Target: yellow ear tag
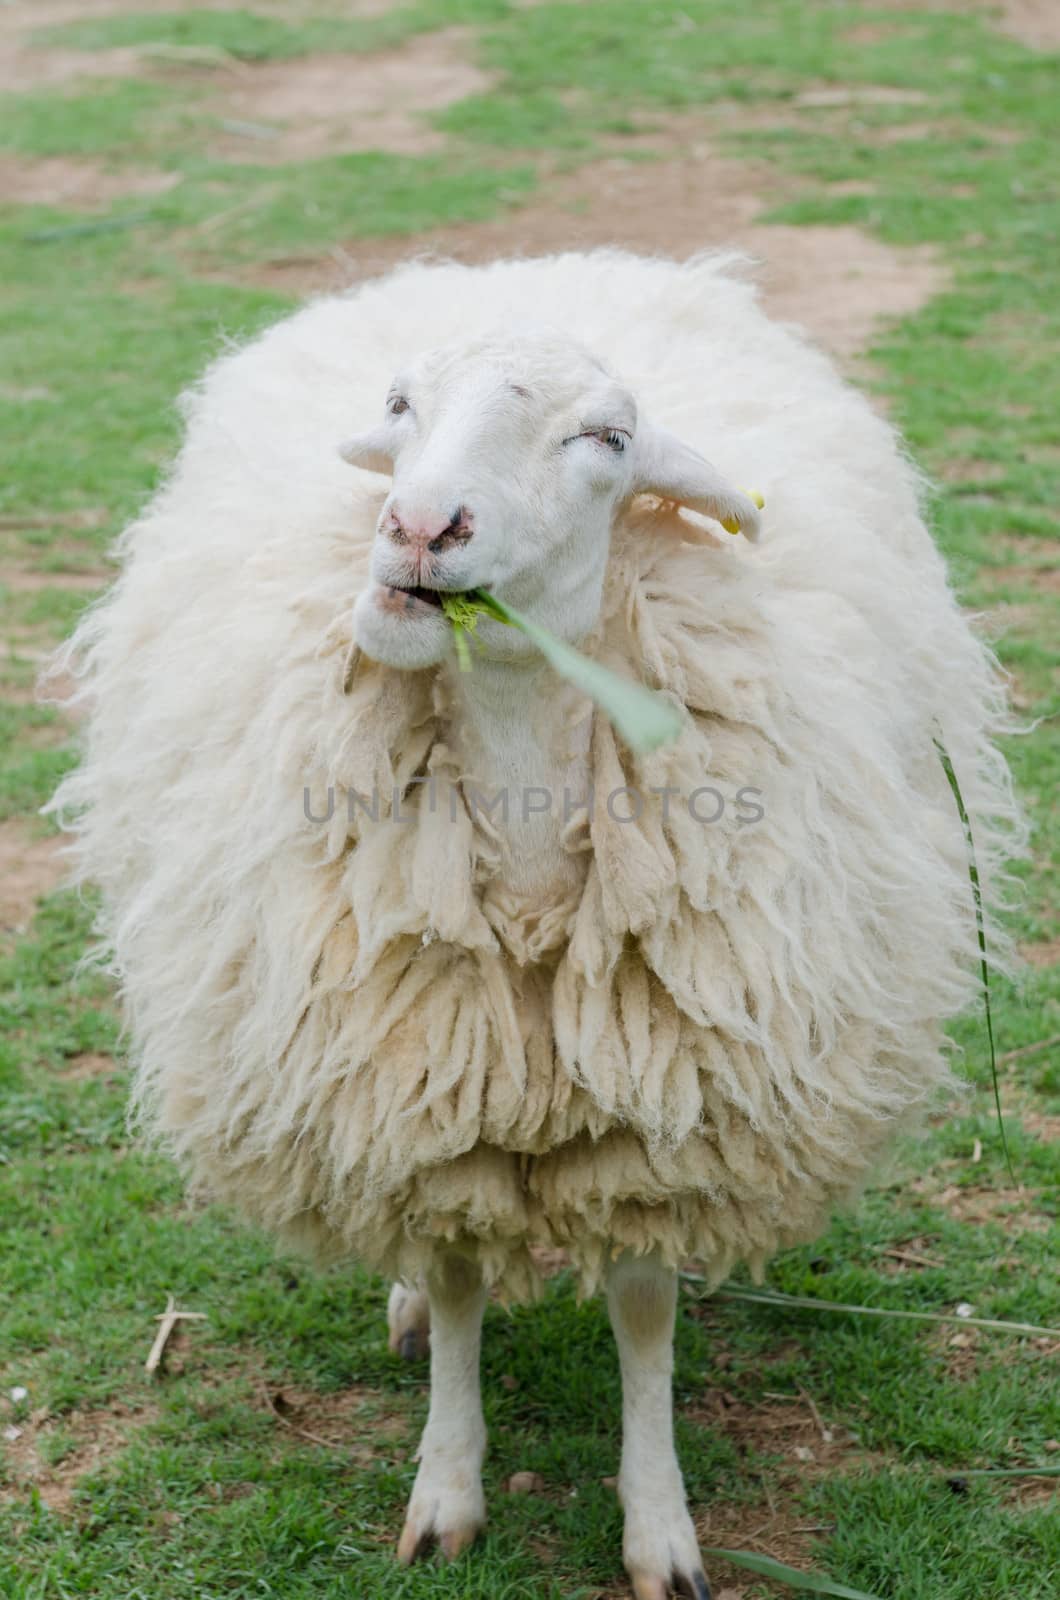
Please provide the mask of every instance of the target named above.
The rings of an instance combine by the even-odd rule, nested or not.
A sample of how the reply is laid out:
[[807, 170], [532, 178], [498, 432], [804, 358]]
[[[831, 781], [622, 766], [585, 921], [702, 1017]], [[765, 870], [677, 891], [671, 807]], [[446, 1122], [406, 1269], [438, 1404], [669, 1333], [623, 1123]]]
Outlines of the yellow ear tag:
[[[721, 525], [729, 534], [737, 535], [740, 531], [740, 525], [735, 518], [721, 520]], [[744, 490], [748, 496], [759, 509], [763, 508], [765, 503], [764, 498], [757, 490]]]

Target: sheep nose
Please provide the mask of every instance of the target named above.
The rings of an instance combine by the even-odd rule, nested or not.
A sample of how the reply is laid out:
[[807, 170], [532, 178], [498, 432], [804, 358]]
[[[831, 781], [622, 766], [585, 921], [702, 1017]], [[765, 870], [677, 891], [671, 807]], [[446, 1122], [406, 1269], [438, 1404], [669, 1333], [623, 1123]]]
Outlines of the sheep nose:
[[458, 505], [446, 515], [441, 516], [421, 513], [394, 503], [390, 507], [386, 532], [391, 541], [396, 545], [412, 547], [420, 553], [429, 552], [434, 555], [467, 543], [473, 535], [473, 521], [471, 513], [465, 505]]

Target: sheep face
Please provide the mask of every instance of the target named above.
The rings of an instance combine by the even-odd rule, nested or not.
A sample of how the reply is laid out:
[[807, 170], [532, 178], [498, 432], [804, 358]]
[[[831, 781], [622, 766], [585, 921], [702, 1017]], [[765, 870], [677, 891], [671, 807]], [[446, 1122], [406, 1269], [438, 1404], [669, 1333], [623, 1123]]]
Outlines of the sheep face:
[[[435, 351], [395, 376], [380, 425], [343, 446], [345, 459], [372, 470], [392, 472], [393, 481], [379, 517], [371, 560], [372, 585], [359, 597], [354, 614], [355, 637], [366, 654], [393, 667], [416, 669], [438, 664], [452, 652], [451, 630], [441, 609], [440, 594], [485, 588], [573, 642], [585, 636], [597, 618], [614, 514], [637, 492], [656, 493], [741, 522], [747, 532], [758, 527], [753, 503], [724, 484], [710, 464], [672, 437], [639, 421], [635, 398], [588, 352], [564, 340], [503, 338]], [[521, 634], [483, 618], [478, 635], [490, 656], [516, 658], [532, 650]]]

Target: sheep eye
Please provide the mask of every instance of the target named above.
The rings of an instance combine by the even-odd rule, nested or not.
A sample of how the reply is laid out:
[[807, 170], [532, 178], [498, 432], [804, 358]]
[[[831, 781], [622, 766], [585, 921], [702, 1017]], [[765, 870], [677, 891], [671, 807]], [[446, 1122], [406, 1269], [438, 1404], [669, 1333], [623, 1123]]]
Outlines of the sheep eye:
[[628, 436], [624, 431], [616, 429], [594, 430], [586, 436], [597, 440], [606, 446], [616, 454], [623, 453], [628, 442]]
[[410, 409], [408, 400], [404, 396], [398, 395], [393, 395], [388, 398], [387, 405], [387, 409], [390, 414], [395, 416], [400, 415], [406, 412]]

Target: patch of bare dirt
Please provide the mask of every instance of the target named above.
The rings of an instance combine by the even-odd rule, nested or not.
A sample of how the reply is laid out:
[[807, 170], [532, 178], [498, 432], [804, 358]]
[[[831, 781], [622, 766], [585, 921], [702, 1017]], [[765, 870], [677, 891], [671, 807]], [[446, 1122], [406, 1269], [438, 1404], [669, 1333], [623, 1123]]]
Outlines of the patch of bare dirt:
[[54, 653], [52, 648], [42, 648], [23, 630], [10, 629], [7, 638], [0, 638], [0, 663], [7, 661], [22, 664], [42, 664], [49, 660]]
[[1008, 567], [988, 568], [983, 569], [983, 577], [992, 585], [1016, 585], [1031, 588], [1043, 593], [1060, 594], [1060, 564], [1053, 566], [1016, 565]]
[[216, 86], [209, 106], [228, 126], [212, 146], [216, 154], [247, 162], [289, 162], [345, 151], [370, 149], [421, 156], [443, 147], [446, 140], [425, 122], [426, 115], [490, 87], [493, 80], [470, 60], [470, 41], [466, 30], [454, 28], [414, 37], [397, 49], [383, 53], [322, 54], [258, 64]]
[[[127, 46], [87, 51], [35, 41], [35, 34], [70, 23], [96, 20], [126, 13], [162, 13], [200, 9], [229, 11], [249, 9], [243, 0], [137, 0], [13, 0], [0, 1], [0, 91], [26, 92], [73, 83], [82, 78], [126, 78], [160, 71], [168, 73], [218, 68], [250, 72], [256, 69], [220, 52], [175, 49], [171, 52], [146, 46]], [[319, 18], [321, 7], [295, 0], [279, 5], [275, 0], [258, 1], [257, 9], [293, 23], [309, 15]], [[397, 6], [400, 0], [345, 0], [341, 13], [344, 19], [378, 17]]]
[[208, 1418], [214, 1411], [213, 1391], [238, 1385], [248, 1408], [268, 1413], [275, 1424], [273, 1436], [277, 1448], [294, 1448], [307, 1443], [346, 1453], [360, 1466], [377, 1459], [382, 1448], [390, 1449], [407, 1436], [411, 1423], [399, 1398], [363, 1384], [327, 1393], [284, 1380], [268, 1382], [261, 1368], [259, 1355], [252, 1350], [213, 1345], [201, 1335], [208, 1323], [196, 1321], [177, 1321], [166, 1343], [161, 1373], [162, 1382], [187, 1384], [190, 1401], [199, 1417]]
[[958, 0], [874, 0], [874, 9], [901, 12], [952, 12], [964, 9], [977, 12], [1005, 34], [1034, 49], [1049, 50], [1060, 48], [1060, 9], [1054, 0], [964, 0], [963, 8]]
[[[55, 706], [62, 714], [54, 723], [41, 724], [39, 731], [50, 731], [63, 738], [67, 737], [82, 715], [80, 708], [74, 708], [68, 704], [76, 692], [76, 681], [71, 674], [55, 669], [33, 673], [32, 668], [40, 665], [39, 661], [20, 663], [12, 669], [12, 655], [0, 640], [0, 666], [7, 664], [7, 672], [0, 670], [0, 694], [5, 702], [16, 705], [37, 707], [43, 705]], [[31, 668], [28, 675], [24, 669], [27, 665]]]
[[[716, 1390], [688, 1412], [696, 1422], [726, 1435], [741, 1454], [768, 1455], [778, 1459], [780, 1505], [808, 1478], [863, 1466], [877, 1466], [885, 1459], [863, 1450], [854, 1434], [824, 1419], [809, 1396], [765, 1395], [760, 1403], [751, 1405]], [[804, 1569], [813, 1565], [814, 1540], [832, 1531], [831, 1526], [780, 1509], [772, 1497], [751, 1506], [708, 1505], [695, 1512], [696, 1531], [703, 1546], [747, 1550]], [[715, 1594], [729, 1594], [739, 1600], [754, 1583], [748, 1573], [712, 1558], [708, 1566]]]
[[[321, 4], [314, 0], [258, 0], [252, 9], [244, 0], [4, 0], [0, 24], [4, 33], [21, 33], [128, 13], [143, 14], [204, 9], [215, 11], [236, 11], [253, 9], [293, 21], [312, 15], [318, 16], [327, 8], [328, 0]], [[381, 15], [401, 5], [404, 0], [341, 0], [340, 10], [343, 16], [368, 17]]]
[[878, 43], [893, 36], [894, 29], [883, 24], [865, 22], [842, 30], [841, 37], [844, 43], [855, 44], [871, 44]]
[[[94, 20], [127, 12], [147, 13], [173, 11], [173, 0], [8, 0], [3, 9], [3, 31], [21, 33], [86, 20]], [[222, 10], [238, 8], [234, 0], [181, 0], [182, 8], [190, 10], [199, 7]]]
[[[858, 131], [858, 138], [869, 144], [904, 144], [915, 139], [949, 138], [960, 131], [945, 122], [894, 122]], [[995, 146], [1009, 146], [1022, 143], [1025, 136], [1018, 128], [976, 128], [974, 137]]]
[[906, 122], [874, 127], [869, 134], [862, 134], [862, 139], [868, 139], [871, 143], [885, 146], [908, 141], [920, 141], [937, 135], [940, 129], [938, 124], [927, 122]]
[[137, 76], [143, 71], [143, 52], [127, 47], [96, 51], [85, 51], [14, 43], [0, 50], [0, 92], [23, 93], [48, 89], [70, 83], [80, 78], [96, 78], [113, 79]]
[[82, 1082], [96, 1080], [107, 1080], [119, 1074], [120, 1070], [112, 1056], [93, 1053], [84, 1053], [69, 1058], [60, 1076], [65, 1082]]
[[898, 1276], [911, 1271], [916, 1272], [941, 1268], [946, 1264], [938, 1254], [938, 1246], [933, 1236], [920, 1235], [880, 1249], [878, 1265], [881, 1270], [891, 1276]]
[[945, 1211], [956, 1220], [977, 1225], [992, 1222], [999, 1222], [1011, 1236], [1026, 1232], [1044, 1232], [1050, 1227], [1050, 1218], [1043, 1212], [1035, 1209], [1040, 1192], [1024, 1187], [1019, 1188], [966, 1185], [949, 1185], [937, 1191], [931, 1178], [921, 1178], [911, 1181], [910, 1190], [926, 1197], [929, 1203]]
[[[0, 1487], [0, 1502], [23, 1497], [29, 1490], [36, 1490], [47, 1509], [61, 1513], [69, 1512], [78, 1483], [86, 1476], [95, 1472], [128, 1444], [130, 1435], [156, 1418], [156, 1409], [145, 1405], [129, 1406], [119, 1402], [107, 1408], [77, 1410], [52, 1418], [46, 1410], [32, 1413], [28, 1418], [4, 1423], [16, 1436], [0, 1436], [0, 1451], [10, 1482]], [[66, 1447], [58, 1461], [50, 1461], [49, 1440], [59, 1434]]]
[[991, 6], [996, 24], [1003, 33], [1032, 48], [1047, 51], [1060, 50], [1060, 7], [1055, 0], [1000, 0], [1000, 5]]
[[855, 1434], [824, 1419], [810, 1396], [764, 1395], [762, 1402], [752, 1405], [716, 1389], [685, 1411], [696, 1423], [726, 1435], [741, 1454], [764, 1454], [778, 1457], [783, 1467], [802, 1478], [866, 1464], [877, 1464], [880, 1459], [862, 1450]]
[[1047, 941], [1023, 944], [1019, 948], [1020, 954], [1030, 965], [1038, 969], [1048, 969], [1060, 963], [1060, 937]]
[[1035, 604], [1002, 603], [991, 607], [983, 614], [983, 634], [992, 642], [1011, 634], [1035, 632], [1041, 626], [1041, 617]]
[[[108, 15], [123, 10], [149, 10], [154, 0], [123, 6], [115, 0], [83, 0], [83, 4], [75, 0], [9, 0], [0, 6], [0, 92], [23, 93], [64, 84], [81, 77], [119, 78], [136, 75], [142, 68], [140, 52], [131, 48], [85, 51], [35, 43], [33, 35], [52, 26]], [[173, 9], [171, 4], [157, 4], [159, 10]]]
[[100, 162], [84, 158], [63, 157], [31, 158], [0, 154], [0, 201], [13, 204], [45, 205], [80, 210], [102, 209], [121, 197], [155, 195], [166, 192], [180, 181], [180, 174], [154, 171], [109, 169]]
[[[801, 1570], [813, 1567], [814, 1540], [832, 1532], [835, 1524], [814, 1522], [783, 1511], [764, 1501], [749, 1505], [714, 1507], [695, 1516], [694, 1521], [701, 1547], [718, 1547], [767, 1556]], [[719, 1600], [743, 1600], [756, 1584], [753, 1575], [716, 1557], [709, 1557], [706, 1564], [713, 1592]]]
[[946, 482], [963, 483], [990, 484], [1004, 477], [1006, 469], [1002, 464], [954, 454], [948, 457], [939, 470], [939, 474]]
[[[76, 530], [92, 530], [104, 525], [110, 516], [106, 507], [83, 507], [72, 511], [53, 511], [45, 513], [23, 512], [13, 512], [0, 515], [0, 531], [62, 528]], [[40, 390], [31, 389], [19, 391], [12, 390], [4, 391], [9, 399], [54, 399], [54, 395], [46, 389]]]
[[[980, 1355], [989, 1352], [991, 1359], [996, 1359], [996, 1350], [991, 1349], [989, 1334], [973, 1326], [955, 1331], [952, 1326], [944, 1326], [933, 1331], [929, 1341], [941, 1355], [948, 1375], [960, 1381], [967, 1381], [978, 1372]], [[1060, 1342], [1048, 1336], [1036, 1336], [1023, 1342], [1020, 1359], [1024, 1361], [1032, 1350], [1041, 1360], [1053, 1363], [1060, 1352]], [[1002, 1360], [1012, 1360], [1011, 1351], [1002, 1354]]]
[[[16, 403], [28, 403], [42, 401], [53, 402], [56, 397], [53, 391], [43, 385], [23, 385], [0, 384], [0, 398]], [[0, 517], [0, 528], [9, 524], [10, 520]]]
[[977, 1371], [980, 1340], [980, 1330], [974, 1327], [954, 1331], [951, 1325], [934, 1330], [928, 1341], [940, 1354], [948, 1377], [964, 1382], [972, 1378]]
[[1013, 1480], [1006, 1491], [1005, 1497], [1006, 1501], [1022, 1510], [1031, 1510], [1040, 1509], [1058, 1502], [1060, 1488], [1055, 1477], [1043, 1477], [1030, 1476]]
[[612, 157], [550, 182], [540, 200], [492, 221], [441, 228], [419, 236], [356, 242], [345, 252], [326, 257], [286, 257], [256, 265], [248, 275], [255, 283], [293, 293], [329, 291], [380, 273], [415, 255], [433, 255], [477, 263], [503, 255], [529, 255], [610, 245], [683, 258], [707, 248], [743, 250], [762, 262], [759, 274], [766, 309], [775, 317], [801, 325], [831, 353], [848, 359], [863, 349], [882, 320], [912, 313], [946, 284], [946, 272], [930, 249], [894, 249], [853, 227], [790, 227], [758, 222], [775, 176], [700, 145], [674, 160], [640, 161]]
[[58, 888], [69, 867], [60, 857], [64, 842], [60, 836], [38, 836], [20, 819], [14, 818], [0, 823], [0, 936], [18, 936], [30, 926], [39, 899]]
[[80, 568], [36, 570], [19, 567], [5, 567], [0, 576], [0, 587], [14, 593], [36, 593], [51, 589], [85, 592], [96, 592], [114, 575], [112, 569], [100, 569], [96, 570]]
[[1040, 534], [1020, 530], [999, 533], [993, 541], [997, 550], [1010, 554], [1022, 564], [1027, 562], [1028, 556], [1038, 565], [1037, 559], [1040, 554], [1049, 555], [1054, 549], [1055, 541], [1051, 534]]
[[1060, 1143], [1060, 1116], [1043, 1113], [1032, 1110], [1025, 1110], [1020, 1113], [1020, 1119], [1026, 1131], [1033, 1135], [1043, 1143], [1050, 1145]]
[[262, 1403], [277, 1421], [277, 1438], [286, 1434], [291, 1441], [299, 1440], [345, 1451], [356, 1461], [365, 1464], [376, 1458], [380, 1437], [404, 1436], [410, 1427], [407, 1415], [391, 1406], [381, 1391], [359, 1386], [328, 1394], [286, 1383], [281, 1386], [261, 1386]]
[[[1060, 1116], [1041, 1110], [1041, 1099], [1034, 1091], [1023, 1084], [1009, 1081], [1001, 1090], [1002, 1110], [1006, 1119], [1018, 1119], [1025, 1131], [1044, 1143], [1060, 1142]], [[1047, 1058], [1047, 1053], [1051, 1050], [1055, 1053], [1060, 1043], [1060, 1035], [1049, 1037], [1030, 1047], [1027, 1054]], [[1056, 943], [1057, 952], [1060, 956], [1060, 939]]]
[[862, 105], [908, 105], [925, 103], [928, 97], [923, 92], [884, 85], [844, 85], [826, 84], [806, 89], [796, 95], [793, 102], [796, 106], [814, 109], [820, 108], [851, 107], [855, 108]]
[[[26, 750], [51, 750], [59, 747], [67, 741], [70, 735], [70, 725], [57, 719], [21, 728], [19, 735], [20, 745]], [[4, 698], [8, 698], [5, 689]]]

